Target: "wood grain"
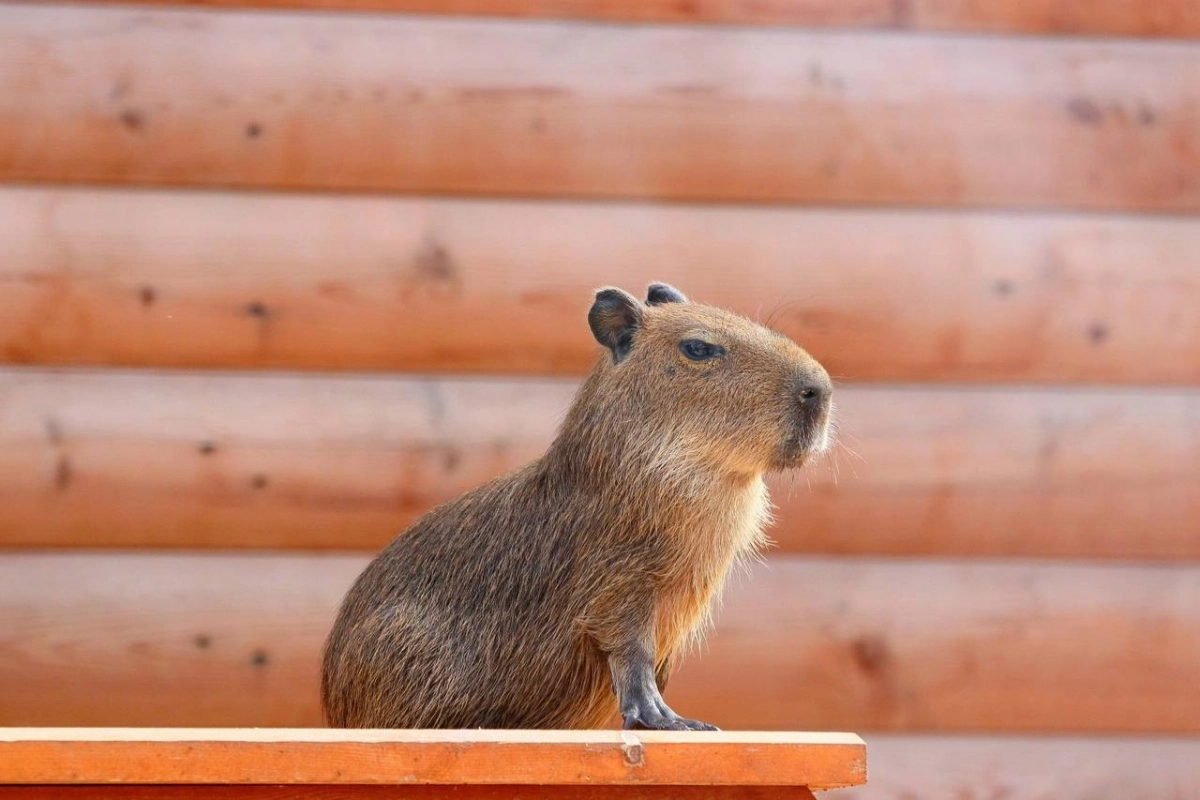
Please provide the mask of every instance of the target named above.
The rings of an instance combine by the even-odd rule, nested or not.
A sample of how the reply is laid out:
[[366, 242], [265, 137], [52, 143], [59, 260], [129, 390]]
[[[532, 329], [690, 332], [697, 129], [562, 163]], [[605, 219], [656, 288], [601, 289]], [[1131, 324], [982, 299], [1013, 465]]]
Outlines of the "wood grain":
[[0, 359], [13, 363], [402, 370], [444, 372], [578, 374], [590, 366], [598, 351], [584, 320], [596, 286], [613, 283], [640, 292], [652, 280], [672, 281], [694, 298], [766, 320], [806, 346], [837, 375], [858, 379], [987, 382], [1200, 384], [1200, 277], [1194, 258], [1200, 247], [1200, 219], [1026, 214], [784, 210], [510, 201], [506, 202], [151, 191], [97, 191], [8, 187], [0, 190]]
[[[868, 785], [840, 790], [829, 797], [850, 800], [955, 800], [1002, 797], [1009, 800], [1093, 800], [1123, 797], [1153, 798], [1190, 797], [1200, 794], [1200, 738], [1098, 737], [1094, 738], [957, 736], [872, 735], [869, 739], [870, 779]], [[75, 787], [62, 786], [0, 787], [0, 797], [45, 800], [85, 798], [201, 798], [275, 800], [331, 800], [348, 798], [435, 800], [446, 795], [444, 787], [393, 787], [373, 786], [304, 788], [300, 787], [237, 786]], [[538, 794], [522, 795], [522, 787], [462, 787], [456, 788], [453, 796], [461, 800], [530, 800], [549, 797], [576, 800], [602, 800], [606, 797], [641, 800], [668, 796], [664, 787], [620, 787], [621, 794], [612, 794], [616, 787], [537, 787]], [[713, 787], [713, 798], [764, 800], [759, 787]]]
[[[901, 30], [958, 31], [1143, 36], [1192, 37], [1200, 35], [1200, 5], [1194, 0], [1103, 0], [1081, 3], [1070, 0], [1007, 0], [1001, 3], [982, 0], [853, 0], [774, 0], [770, 3], [759, 0], [493, 0], [132, 0], [157, 4], [284, 9], [354, 10], [593, 20], [820, 26]], [[111, 0], [128, 4], [130, 0]]]
[[[826, 797], [844, 800], [956, 800], [1003, 797], [1007, 800], [1098, 800], [1102, 798], [1189, 798], [1200, 794], [1200, 738], [1106, 737], [1078, 738], [1040, 736], [1028, 737], [886, 735], [872, 734], [869, 738], [870, 781], [867, 785], [840, 790]], [[31, 787], [0, 786], [0, 797], [45, 800], [96, 798], [103, 800], [145, 800], [158, 797], [273, 800], [338, 800], [351, 798], [433, 800], [446, 796], [447, 788], [431, 786], [280, 787], [260, 786], [73, 786]], [[650, 800], [669, 796], [665, 787], [503, 787], [459, 786], [452, 795], [459, 800], [532, 800], [536, 798]], [[711, 787], [711, 799], [765, 800], [759, 787]]]
[[761, 202], [1097, 208], [1185, 212], [1200, 209], [1200, 153], [1186, 144], [1200, 136], [1200, 49], [1185, 45], [873, 34], [824, 35], [805, 31], [538, 23], [360, 15], [314, 15], [11, 5], [0, 11], [0, 180], [379, 190], [417, 192]]
[[157, 800], [162, 797], [177, 800], [439, 800], [448, 797], [458, 800], [663, 800], [814, 800], [814, 794], [802, 787], [720, 786], [510, 786], [331, 785], [145, 785], [127, 784], [102, 786], [60, 785], [0, 786], [0, 798], [12, 800]]
[[1200, 623], [1200, 570], [1192, 566], [1100, 566], [1009, 562], [778, 558], [730, 588], [727, 605], [701, 657], [687, 661], [669, 690], [672, 705], [728, 729], [842, 729], [868, 731], [1155, 732], [1197, 734], [1200, 722], [1200, 642], [1190, 635]]
[[[426, 510], [541, 455], [570, 401], [575, 382], [558, 380], [404, 379], [370, 376], [180, 374], [108, 371], [62, 372], [17, 369], [0, 372], [0, 545], [11, 547], [292, 548], [379, 548]], [[852, 386], [836, 390], [841, 445], [827, 461], [771, 480], [778, 511], [772, 534], [784, 552], [1200, 559], [1200, 392], [1169, 390], [979, 390]]]
[[423, 511], [540, 455], [569, 400], [574, 386], [564, 382], [425, 381], [366, 377], [314, 379], [283, 375], [239, 376], [140, 375], [105, 372], [58, 375], [16, 371], [1, 375], [0, 528], [8, 546], [276, 547], [377, 548]]
[[[1200, 568], [1180, 566], [1105, 566], [778, 558], [731, 586], [714, 635], [702, 654], [688, 658], [666, 694], [680, 712], [735, 730], [795, 730], [1200, 733], [1200, 644], [1192, 634], [1200, 623]], [[316, 687], [318, 655], [340, 597], [365, 562], [362, 557], [48, 554], [0, 555], [0, 617], [11, 622], [0, 630], [0, 685], [22, 689], [0, 693], [0, 723], [8, 725], [319, 725]]]
[[366, 731], [283, 729], [91, 728], [0, 728], [0, 782], [23, 784], [221, 784], [554, 785], [698, 785], [835, 788], [859, 784], [865, 781], [866, 753], [862, 740], [854, 734], [822, 733], [745, 734], [720, 732], [698, 737], [669, 732], [565, 731]]

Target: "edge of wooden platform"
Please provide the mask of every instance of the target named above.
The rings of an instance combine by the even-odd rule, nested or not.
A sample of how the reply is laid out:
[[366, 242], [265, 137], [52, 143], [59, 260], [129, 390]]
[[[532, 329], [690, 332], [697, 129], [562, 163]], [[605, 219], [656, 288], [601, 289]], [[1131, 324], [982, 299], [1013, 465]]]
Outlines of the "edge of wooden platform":
[[847, 733], [735, 732], [698, 733], [602, 731], [239, 729], [132, 728], [0, 728], [0, 784], [223, 784], [572, 785], [705, 785], [790, 786], [827, 789], [863, 784], [866, 779], [866, 745], [859, 736]]

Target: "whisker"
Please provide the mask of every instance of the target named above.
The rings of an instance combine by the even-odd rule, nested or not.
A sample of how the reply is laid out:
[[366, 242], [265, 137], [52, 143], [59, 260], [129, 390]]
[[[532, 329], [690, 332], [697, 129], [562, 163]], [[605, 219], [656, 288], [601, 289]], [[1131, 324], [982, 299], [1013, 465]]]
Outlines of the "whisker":
[[865, 457], [847, 443], [841, 442], [838, 446], [839, 451], [844, 452], [852, 456], [865, 463], [866, 461]]
[[796, 305], [797, 301], [792, 300], [786, 301], [779, 301], [761, 324], [770, 328], [774, 320], [777, 316], [790, 307]]

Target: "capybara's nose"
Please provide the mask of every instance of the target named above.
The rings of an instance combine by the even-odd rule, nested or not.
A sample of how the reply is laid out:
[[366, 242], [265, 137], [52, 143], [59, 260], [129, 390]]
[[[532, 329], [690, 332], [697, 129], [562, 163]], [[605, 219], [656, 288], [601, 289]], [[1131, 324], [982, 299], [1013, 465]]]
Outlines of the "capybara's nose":
[[802, 405], [815, 409], [819, 408], [826, 404], [829, 400], [831, 393], [830, 389], [824, 385], [813, 383], [805, 383], [799, 391], [798, 395], [799, 401]]
[[799, 403], [805, 410], [816, 411], [829, 406], [832, 394], [832, 382], [825, 370], [818, 365], [814, 365], [816, 369], [808, 369], [795, 380], [795, 395]]

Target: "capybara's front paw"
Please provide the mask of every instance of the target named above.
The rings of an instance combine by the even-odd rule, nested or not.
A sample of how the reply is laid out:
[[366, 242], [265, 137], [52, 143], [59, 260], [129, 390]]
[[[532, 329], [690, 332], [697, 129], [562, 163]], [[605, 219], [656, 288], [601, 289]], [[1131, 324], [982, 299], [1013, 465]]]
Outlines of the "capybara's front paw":
[[720, 730], [715, 726], [699, 721], [683, 718], [664, 705], [660, 708], [655, 705], [647, 704], [646, 706], [635, 708], [623, 714], [624, 724], [625, 729], [637, 729], [683, 731], [715, 731]]

